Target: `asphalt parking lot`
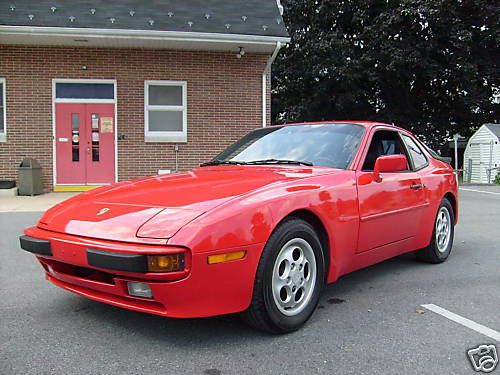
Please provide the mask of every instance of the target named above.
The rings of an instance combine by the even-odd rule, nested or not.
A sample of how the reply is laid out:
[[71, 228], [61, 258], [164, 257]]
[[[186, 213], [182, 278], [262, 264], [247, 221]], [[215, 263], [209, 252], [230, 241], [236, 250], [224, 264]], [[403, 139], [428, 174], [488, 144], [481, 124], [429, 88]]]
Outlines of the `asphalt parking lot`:
[[[450, 259], [442, 265], [429, 265], [416, 262], [411, 253], [345, 276], [326, 289], [316, 313], [303, 330], [284, 336], [274, 336], [250, 330], [234, 316], [201, 319], [175, 320], [125, 310], [91, 301], [60, 289], [45, 281], [42, 269], [30, 254], [19, 250], [17, 237], [25, 227], [34, 224], [41, 212], [0, 213], [0, 374], [161, 374], [178, 373], [215, 375], [220, 374], [307, 374], [474, 374], [465, 351], [480, 344], [495, 344], [500, 355], [500, 342], [420, 306], [433, 304], [499, 332], [500, 324], [500, 187], [463, 187], [460, 196], [460, 222], [456, 229], [455, 245]], [[493, 373], [500, 373], [500, 365]]]

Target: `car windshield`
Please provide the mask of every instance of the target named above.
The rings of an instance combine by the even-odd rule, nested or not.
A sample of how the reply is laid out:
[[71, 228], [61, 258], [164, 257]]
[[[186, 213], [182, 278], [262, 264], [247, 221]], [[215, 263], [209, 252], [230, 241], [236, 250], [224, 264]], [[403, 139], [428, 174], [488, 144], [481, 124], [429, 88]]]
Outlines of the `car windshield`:
[[341, 169], [345, 169], [349, 167], [361, 141], [364, 130], [363, 125], [336, 123], [334, 124], [314, 124], [279, 126], [275, 126], [256, 130], [248, 134], [221, 153], [210, 162], [203, 165], [234, 164], [296, 164], [322, 166]]

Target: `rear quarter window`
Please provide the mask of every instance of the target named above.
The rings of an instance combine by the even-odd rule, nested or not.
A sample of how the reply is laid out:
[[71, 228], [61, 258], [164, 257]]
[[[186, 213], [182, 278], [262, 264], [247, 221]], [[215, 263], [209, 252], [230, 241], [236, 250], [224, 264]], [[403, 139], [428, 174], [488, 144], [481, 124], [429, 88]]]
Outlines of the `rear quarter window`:
[[428, 160], [424, 153], [418, 144], [410, 137], [408, 135], [402, 134], [403, 140], [408, 150], [408, 152], [412, 160], [415, 171], [424, 167], [428, 164]]

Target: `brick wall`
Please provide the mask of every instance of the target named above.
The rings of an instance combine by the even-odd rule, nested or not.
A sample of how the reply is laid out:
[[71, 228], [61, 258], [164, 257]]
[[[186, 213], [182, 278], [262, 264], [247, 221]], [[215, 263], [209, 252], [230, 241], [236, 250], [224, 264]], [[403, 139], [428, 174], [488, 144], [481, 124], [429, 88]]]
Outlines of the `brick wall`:
[[[44, 189], [49, 190], [52, 185], [52, 78], [117, 79], [117, 132], [125, 134], [125, 140], [118, 141], [118, 176], [120, 180], [128, 179], [154, 174], [160, 169], [175, 169], [174, 145], [166, 143], [144, 143], [144, 80], [187, 80], [188, 110], [188, 143], [180, 144], [179, 165], [180, 170], [189, 169], [210, 158], [247, 132], [262, 125], [262, 73], [269, 55], [248, 53], [240, 60], [232, 53], [156, 50], [32, 47], [0, 45], [0, 78], [6, 78], [7, 106], [7, 143], [0, 143], [0, 179], [15, 179], [17, 166], [24, 157], [35, 157], [42, 164]], [[270, 87], [268, 78], [267, 95], [268, 124], [270, 120]], [[84, 64], [88, 70], [81, 69]]]

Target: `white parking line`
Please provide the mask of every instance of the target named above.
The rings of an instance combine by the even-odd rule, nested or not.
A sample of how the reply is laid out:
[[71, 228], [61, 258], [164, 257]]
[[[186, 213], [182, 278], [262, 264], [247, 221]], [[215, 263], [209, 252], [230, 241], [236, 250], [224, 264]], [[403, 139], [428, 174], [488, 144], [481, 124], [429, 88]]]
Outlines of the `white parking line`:
[[500, 332], [494, 330], [473, 321], [456, 314], [438, 306], [433, 304], [426, 304], [421, 306], [442, 316], [466, 327], [500, 342]]
[[496, 195], [500, 195], [500, 192], [493, 192], [480, 190], [474, 189], [463, 188], [459, 188], [460, 191], [465, 191], [481, 193], [488, 194]]

